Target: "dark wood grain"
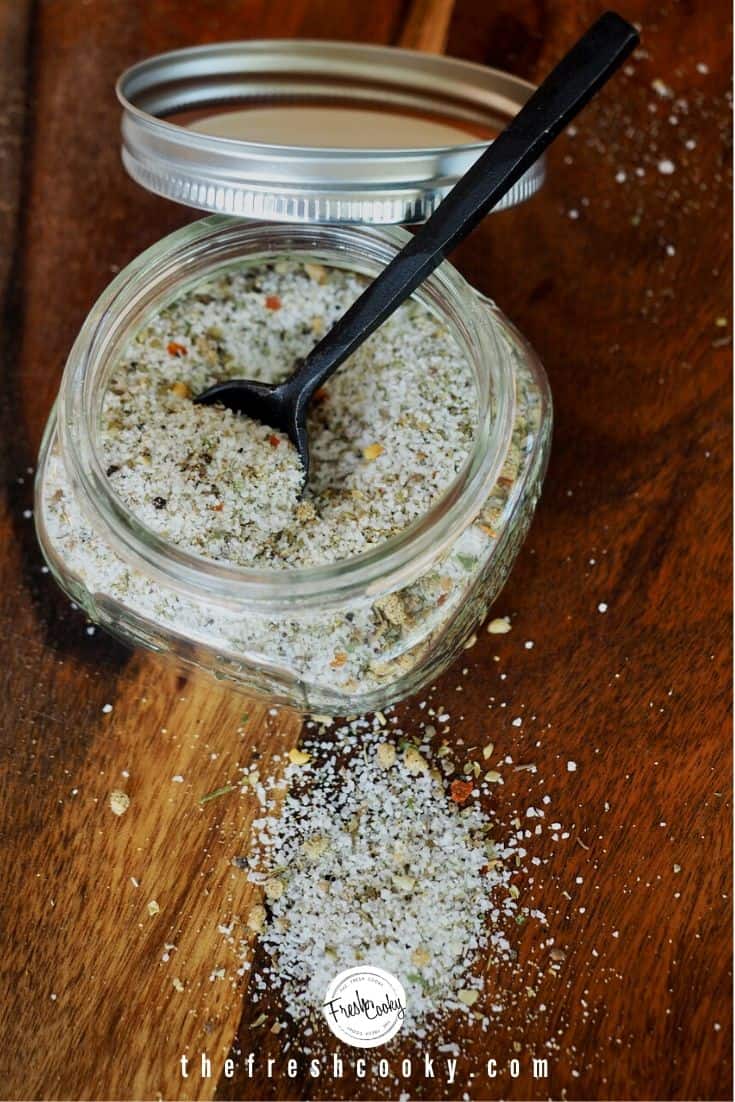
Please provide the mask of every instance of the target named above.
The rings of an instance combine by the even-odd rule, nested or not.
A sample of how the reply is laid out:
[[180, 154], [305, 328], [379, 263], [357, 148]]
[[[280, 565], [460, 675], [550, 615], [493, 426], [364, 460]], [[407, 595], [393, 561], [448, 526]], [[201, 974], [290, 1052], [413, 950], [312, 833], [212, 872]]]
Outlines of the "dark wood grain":
[[[451, 1089], [416, 1077], [405, 1086], [413, 1097], [664, 1099], [731, 1098], [730, 931], [731, 284], [730, 143], [730, 11], [723, 1], [630, 0], [623, 13], [643, 26], [643, 51], [557, 144], [544, 193], [524, 207], [489, 218], [455, 259], [474, 285], [492, 295], [535, 345], [548, 369], [557, 406], [554, 448], [545, 491], [531, 534], [495, 611], [514, 617], [509, 636], [478, 635], [478, 642], [430, 694], [452, 713], [453, 737], [495, 744], [517, 762], [537, 765], [497, 791], [498, 814], [511, 816], [547, 791], [571, 837], [555, 844], [546, 832], [535, 850], [545, 863], [531, 891], [568, 959], [553, 971], [538, 926], [529, 923], [518, 935], [519, 966], [493, 978], [519, 997], [491, 1035], [456, 1031], [468, 1064], [521, 1051], [550, 1057], [550, 1081], [466, 1079]], [[297, 3], [49, 0], [37, 5], [0, 3], [0, 289], [4, 293], [0, 414], [4, 496], [0, 514], [0, 729], [2, 733], [3, 967], [0, 1094], [9, 1098], [236, 1098], [377, 1097], [389, 1090], [372, 1081], [313, 1082], [306, 1077], [179, 1079], [178, 1053], [207, 1051], [215, 1062], [253, 1049], [278, 1056], [299, 1034], [252, 1034], [257, 1003], [245, 986], [219, 988], [208, 979], [226, 952], [216, 928], [226, 910], [243, 914], [251, 895], [229, 866], [253, 810], [239, 803], [197, 805], [254, 747], [274, 752], [296, 739], [299, 718], [247, 706], [253, 722], [239, 735], [242, 701], [196, 680], [187, 683], [86, 627], [42, 571], [29, 519], [31, 468], [69, 346], [91, 303], [120, 265], [192, 214], [133, 186], [120, 167], [113, 79], [124, 66], [149, 53], [195, 42], [239, 37], [304, 35], [396, 43], [416, 33], [407, 6], [379, 0], [363, 5], [310, 0]], [[603, 7], [587, 0], [456, 1], [448, 31], [446, 52], [538, 78]], [[130, 780], [131, 810], [117, 821], [108, 809], [109, 790]], [[176, 973], [161, 958], [168, 942], [177, 944]], [[420, 714], [415, 700], [399, 708], [407, 726]], [[155, 920], [146, 913], [150, 897], [162, 905]], [[522, 991], [534, 974], [534, 998]]]

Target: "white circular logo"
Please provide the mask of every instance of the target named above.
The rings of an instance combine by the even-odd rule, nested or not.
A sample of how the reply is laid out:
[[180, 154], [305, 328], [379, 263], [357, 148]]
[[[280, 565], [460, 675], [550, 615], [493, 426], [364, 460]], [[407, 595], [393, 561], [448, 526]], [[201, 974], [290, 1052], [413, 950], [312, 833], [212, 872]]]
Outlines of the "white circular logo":
[[351, 968], [338, 974], [328, 987], [323, 1006], [323, 1013], [332, 1032], [341, 1040], [355, 1047], [366, 1048], [376, 1047], [389, 1041], [400, 1029], [403, 1023], [406, 1006], [405, 989], [394, 976], [380, 968], [365, 965]]

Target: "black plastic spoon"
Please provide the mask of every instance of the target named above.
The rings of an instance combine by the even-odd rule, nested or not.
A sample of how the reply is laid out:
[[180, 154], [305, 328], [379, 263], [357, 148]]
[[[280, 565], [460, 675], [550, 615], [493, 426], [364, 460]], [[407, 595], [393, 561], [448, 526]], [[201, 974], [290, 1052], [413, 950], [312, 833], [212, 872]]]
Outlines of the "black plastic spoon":
[[213, 385], [197, 397], [197, 403], [220, 403], [286, 433], [298, 450], [304, 469], [304, 486], [309, 472], [309, 448], [306, 421], [308, 405], [314, 393], [437, 267], [447, 254], [467, 235], [536, 160], [618, 68], [639, 42], [638, 32], [615, 12], [605, 12], [568, 52], [504, 130], [457, 183], [428, 220], [360, 296], [285, 381], [276, 385], [248, 380], [229, 380]]

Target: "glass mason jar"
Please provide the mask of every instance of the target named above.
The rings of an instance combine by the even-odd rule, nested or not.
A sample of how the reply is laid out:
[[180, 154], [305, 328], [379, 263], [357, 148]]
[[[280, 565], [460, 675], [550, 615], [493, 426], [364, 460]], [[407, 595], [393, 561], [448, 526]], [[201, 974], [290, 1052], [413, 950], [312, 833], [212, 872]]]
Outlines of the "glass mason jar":
[[94, 306], [72, 349], [43, 440], [36, 484], [36, 527], [45, 559], [60, 585], [88, 616], [124, 641], [171, 656], [180, 664], [199, 667], [248, 691], [307, 712], [344, 716], [381, 708], [419, 690], [449, 665], [486, 615], [505, 580], [530, 523], [546, 468], [552, 424], [551, 399], [545, 374], [531, 348], [491, 301], [479, 295], [447, 261], [415, 293], [415, 297], [446, 325], [466, 355], [476, 381], [479, 415], [473, 446], [461, 470], [430, 512], [393, 538], [352, 559], [316, 567], [276, 570], [232, 567], [185, 552], [143, 525], [115, 494], [105, 472], [100, 439], [102, 402], [109, 377], [127, 343], [154, 313], [223, 268], [287, 257], [341, 267], [374, 277], [403, 245], [408, 235], [404, 229], [333, 224], [261, 223], [213, 215], [177, 231], [147, 250], [118, 275]]

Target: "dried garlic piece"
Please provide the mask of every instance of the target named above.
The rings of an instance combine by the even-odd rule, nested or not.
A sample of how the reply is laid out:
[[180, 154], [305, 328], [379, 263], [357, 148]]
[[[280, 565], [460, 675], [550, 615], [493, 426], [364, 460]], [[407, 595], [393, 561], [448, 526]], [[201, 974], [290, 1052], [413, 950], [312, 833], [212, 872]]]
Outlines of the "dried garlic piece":
[[120, 816], [124, 814], [128, 809], [130, 805], [130, 798], [127, 793], [121, 790], [113, 790], [110, 794], [109, 800], [110, 808], [115, 815]]

